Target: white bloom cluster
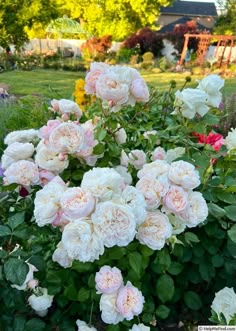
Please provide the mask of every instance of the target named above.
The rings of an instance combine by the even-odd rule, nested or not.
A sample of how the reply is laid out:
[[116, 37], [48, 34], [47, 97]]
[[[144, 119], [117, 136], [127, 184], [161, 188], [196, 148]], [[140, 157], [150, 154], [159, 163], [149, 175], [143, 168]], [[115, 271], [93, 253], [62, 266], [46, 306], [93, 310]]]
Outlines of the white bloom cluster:
[[149, 91], [146, 83], [139, 73], [136, 69], [118, 65], [110, 65], [103, 63], [99, 62], [95, 62], [90, 65], [90, 70], [87, 74], [85, 80], [85, 90], [87, 94], [94, 94], [103, 101], [103, 105], [109, 108], [111, 112], [116, 112], [120, 110], [124, 106], [129, 105], [134, 106], [136, 102], [148, 102], [149, 98]]
[[194, 118], [197, 113], [202, 117], [209, 111], [210, 107], [219, 107], [222, 97], [220, 90], [224, 85], [224, 81], [219, 76], [215, 75], [209, 75], [201, 80], [198, 85], [196, 89], [191, 88], [187, 88], [180, 91], [178, 90], [175, 94], [175, 111], [171, 114], [176, 114], [181, 113], [183, 117], [190, 119]]
[[123, 284], [123, 278], [120, 270], [115, 267], [111, 268], [110, 266], [103, 266], [96, 274], [95, 278], [97, 293], [102, 294], [100, 300], [100, 304], [101, 316], [103, 321], [108, 324], [117, 324], [123, 320], [131, 320], [135, 316], [139, 315], [143, 311], [144, 298], [141, 292], [128, 281], [126, 285]]
[[54, 295], [48, 295], [48, 291], [46, 288], [38, 287], [34, 290], [34, 294], [33, 294], [28, 298], [28, 302], [29, 304], [35, 312], [38, 315], [42, 317], [46, 316], [48, 311], [48, 308], [50, 308], [52, 304]]
[[104, 252], [105, 247], [121, 246], [126, 246], [135, 238], [136, 230], [144, 221], [146, 216], [146, 203], [142, 193], [138, 191], [135, 187], [126, 185], [124, 179], [118, 172], [111, 168], [94, 168], [84, 174], [80, 187], [67, 187], [65, 183], [57, 176], [36, 193], [35, 202], [34, 214], [36, 222], [40, 227], [50, 223], [53, 226], [60, 226], [62, 233], [61, 241], [58, 245], [53, 255], [53, 261], [55, 261], [65, 268], [70, 267], [74, 259], [85, 262], [97, 260]]
[[83, 321], [78, 319], [76, 322], [76, 324], [78, 327], [78, 331], [97, 331], [97, 329], [91, 326], [91, 327], [86, 324], [87, 323]]

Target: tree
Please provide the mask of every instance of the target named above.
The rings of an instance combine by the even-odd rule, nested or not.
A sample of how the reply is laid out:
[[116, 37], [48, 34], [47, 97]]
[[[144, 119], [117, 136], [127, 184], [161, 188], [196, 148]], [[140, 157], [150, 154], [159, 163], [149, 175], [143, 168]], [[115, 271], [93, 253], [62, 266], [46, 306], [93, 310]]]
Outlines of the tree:
[[14, 44], [18, 48], [22, 46], [24, 42], [28, 40], [27, 29], [31, 29], [34, 25], [38, 26], [40, 24], [42, 27], [47, 25], [52, 19], [58, 17], [59, 13], [58, 7], [54, 0], [0, 0], [0, 45], [5, 48], [10, 44]]
[[218, 19], [215, 25], [214, 32], [214, 34], [219, 35], [236, 35], [236, 1], [234, 0], [228, 0], [224, 1], [220, 0], [219, 1], [218, 3], [221, 10], [221, 14]]
[[123, 39], [132, 33], [145, 26], [154, 27], [160, 10], [160, 7], [169, 5], [174, 0], [157, 0], [159, 1], [151, 0], [85, 0], [78, 2], [77, 0], [73, 0], [66, 2], [63, 0], [57, 0], [59, 4], [61, 4], [63, 9], [65, 9], [67, 15], [75, 19], [79, 20], [86, 30], [95, 36], [112, 35], [114, 40], [118, 41]]

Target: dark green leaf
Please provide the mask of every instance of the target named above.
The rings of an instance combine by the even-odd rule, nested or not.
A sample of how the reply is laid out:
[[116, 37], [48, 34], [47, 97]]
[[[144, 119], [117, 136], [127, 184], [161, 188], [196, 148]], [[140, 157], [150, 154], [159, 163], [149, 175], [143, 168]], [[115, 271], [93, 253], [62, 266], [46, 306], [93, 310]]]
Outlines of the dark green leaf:
[[181, 263], [176, 262], [172, 262], [169, 268], [168, 267], [168, 272], [173, 275], [177, 275], [182, 272], [182, 271], [184, 267]]
[[165, 319], [169, 316], [170, 310], [167, 306], [163, 305], [159, 305], [157, 309], [156, 310], [156, 314], [159, 318], [164, 319]]
[[100, 143], [96, 145], [93, 150], [93, 154], [98, 155], [99, 155], [103, 154], [105, 149], [105, 145], [102, 143]]
[[26, 322], [25, 326], [25, 330], [23, 331], [44, 331], [44, 330], [46, 326], [45, 321], [44, 323], [41, 319], [37, 318], [34, 318]]
[[199, 310], [202, 306], [202, 302], [200, 296], [196, 293], [192, 291], [187, 291], [184, 295], [184, 301], [187, 306], [191, 309], [194, 310]]
[[13, 326], [13, 330], [16, 331], [25, 331], [25, 326], [26, 318], [23, 316], [15, 316]]
[[217, 268], [217, 267], [221, 267], [224, 263], [224, 258], [220, 255], [216, 254], [218, 255], [214, 255], [211, 260], [213, 265], [213, 266]]
[[195, 233], [189, 232], [185, 232], [184, 235], [185, 240], [187, 244], [191, 244], [193, 242], [197, 243], [198, 241], [199, 243], [199, 240], [197, 236], [198, 235], [193, 234]]
[[[236, 205], [230, 205], [232, 206], [228, 206], [223, 209], [226, 211], [226, 216], [231, 220], [235, 222], [236, 222]], [[232, 196], [234, 200], [236, 198]]]
[[88, 300], [90, 295], [90, 291], [89, 290], [85, 288], [81, 288], [78, 293], [77, 298], [79, 301], [83, 302]]
[[229, 237], [235, 244], [236, 242], [236, 225], [233, 225], [230, 230], [227, 231]]
[[9, 227], [8, 226], [0, 225], [0, 237], [2, 237], [6, 236], [11, 235], [11, 231]]
[[8, 222], [8, 223], [12, 230], [13, 230], [18, 226], [24, 222], [25, 216], [25, 212], [20, 212], [18, 213], [13, 215], [9, 217]]
[[29, 269], [28, 265], [22, 260], [14, 258], [11, 258], [5, 263], [4, 267], [4, 271], [6, 279], [14, 284], [19, 285], [21, 286], [25, 280], [28, 273]]
[[209, 213], [215, 217], [216, 218], [221, 218], [225, 216], [226, 214], [225, 210], [217, 205], [213, 203], [209, 203], [208, 205]]
[[156, 286], [157, 295], [163, 303], [164, 303], [171, 300], [174, 294], [175, 290], [173, 278], [166, 274], [163, 275], [158, 278]]
[[133, 252], [129, 254], [129, 263], [131, 267], [137, 275], [140, 275], [142, 266], [142, 257], [140, 253], [136, 252]]

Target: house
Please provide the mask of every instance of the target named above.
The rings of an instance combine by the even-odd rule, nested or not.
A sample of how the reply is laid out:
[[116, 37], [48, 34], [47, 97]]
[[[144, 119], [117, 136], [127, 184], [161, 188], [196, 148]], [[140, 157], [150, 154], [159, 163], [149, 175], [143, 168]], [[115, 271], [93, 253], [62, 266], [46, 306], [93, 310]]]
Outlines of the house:
[[160, 14], [157, 23], [162, 28], [158, 31], [162, 33], [173, 31], [173, 28], [178, 24], [183, 24], [189, 21], [196, 21], [197, 25], [200, 30], [211, 30], [215, 23], [217, 16], [217, 12], [216, 7], [214, 2], [183, 1], [176, 0], [171, 6], [167, 7], [161, 7]]

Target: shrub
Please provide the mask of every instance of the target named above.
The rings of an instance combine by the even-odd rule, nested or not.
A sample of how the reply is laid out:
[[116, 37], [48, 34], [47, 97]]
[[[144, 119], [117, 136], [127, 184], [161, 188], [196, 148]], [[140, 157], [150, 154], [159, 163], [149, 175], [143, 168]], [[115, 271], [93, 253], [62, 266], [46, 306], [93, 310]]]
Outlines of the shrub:
[[91, 60], [100, 61], [105, 60], [107, 52], [111, 46], [112, 42], [112, 36], [104, 36], [102, 37], [94, 37], [88, 40], [84, 43], [81, 46], [81, 51], [83, 59], [87, 60]]

